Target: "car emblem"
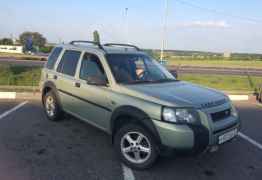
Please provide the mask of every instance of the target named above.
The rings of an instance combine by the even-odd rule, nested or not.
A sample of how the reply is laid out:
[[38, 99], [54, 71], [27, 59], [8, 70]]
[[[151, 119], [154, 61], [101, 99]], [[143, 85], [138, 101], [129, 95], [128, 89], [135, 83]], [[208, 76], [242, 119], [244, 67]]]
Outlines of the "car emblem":
[[201, 104], [202, 109], [203, 108], [207, 108], [221, 105], [225, 103], [226, 103], [226, 99], [221, 99], [221, 100], [209, 102]]

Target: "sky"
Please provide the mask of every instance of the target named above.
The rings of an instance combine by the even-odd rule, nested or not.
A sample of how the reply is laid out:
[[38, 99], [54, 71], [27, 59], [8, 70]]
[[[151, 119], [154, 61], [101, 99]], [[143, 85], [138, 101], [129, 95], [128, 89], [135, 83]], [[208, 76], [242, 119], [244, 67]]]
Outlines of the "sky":
[[[97, 29], [100, 34], [102, 42], [132, 43], [144, 48], [148, 48], [161, 49], [161, 41], [165, 36], [167, 49], [208, 51], [221, 52], [233, 52], [262, 53], [262, 0], [172, 0], [168, 0], [167, 23], [167, 30], [163, 37], [163, 26], [165, 7], [165, 0], [77, 0], [45, 0], [41, 1], [31, 0], [0, 0], [0, 38], [13, 36], [18, 37], [23, 31], [36, 31], [41, 33], [47, 38], [49, 42], [56, 43], [63, 41], [67, 42], [71, 40], [92, 40], [92, 32]], [[129, 9], [126, 17], [125, 13], [125, 8]]]

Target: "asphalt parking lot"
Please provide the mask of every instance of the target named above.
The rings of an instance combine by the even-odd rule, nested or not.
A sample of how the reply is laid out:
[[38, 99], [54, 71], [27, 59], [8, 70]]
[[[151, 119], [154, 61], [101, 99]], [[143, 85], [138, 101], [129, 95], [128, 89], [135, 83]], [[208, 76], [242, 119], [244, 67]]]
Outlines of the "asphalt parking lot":
[[114, 152], [110, 142], [110, 137], [103, 132], [70, 116], [66, 116], [64, 120], [58, 123], [48, 121], [44, 114], [40, 101], [8, 101], [0, 100], [0, 179], [9, 180], [65, 180], [69, 179], [80, 180], [88, 179], [125, 180], [166, 179], [164, 180], [183, 179], [238, 179], [242, 180], [247, 179], [261, 179], [262, 175], [262, 148], [258, 145], [262, 145], [262, 107], [255, 104], [247, 103], [237, 103], [242, 122], [242, 128], [241, 132], [250, 139], [239, 137], [230, 142], [220, 147], [219, 151], [212, 153], [203, 154], [196, 157], [182, 155], [169, 158], [160, 158], [155, 166], [151, 169], [144, 171], [135, 171], [125, 167], [119, 162]]

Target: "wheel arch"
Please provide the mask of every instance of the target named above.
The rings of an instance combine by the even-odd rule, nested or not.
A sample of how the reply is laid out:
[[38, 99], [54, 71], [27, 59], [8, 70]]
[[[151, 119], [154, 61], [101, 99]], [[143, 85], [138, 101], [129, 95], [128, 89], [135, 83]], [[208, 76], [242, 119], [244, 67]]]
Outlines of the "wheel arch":
[[158, 144], [159, 143], [161, 142], [160, 137], [151, 118], [150, 119], [149, 115], [142, 110], [136, 107], [132, 106], [121, 106], [114, 110], [112, 116], [111, 115], [110, 127], [112, 138], [112, 144], [113, 142], [114, 136], [117, 131], [118, 130], [124, 125], [128, 123], [132, 123], [141, 125], [144, 128], [150, 133], [152, 134]]

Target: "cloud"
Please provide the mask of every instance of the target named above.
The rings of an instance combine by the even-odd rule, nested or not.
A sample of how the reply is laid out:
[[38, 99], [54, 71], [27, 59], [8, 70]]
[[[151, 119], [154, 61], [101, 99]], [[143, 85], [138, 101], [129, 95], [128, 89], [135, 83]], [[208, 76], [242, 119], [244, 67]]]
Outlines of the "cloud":
[[215, 21], [209, 20], [211, 21], [195, 21], [183, 23], [178, 26], [183, 27], [201, 28], [227, 28], [231, 26], [227, 23], [228, 22], [221, 20], [223, 21]]

